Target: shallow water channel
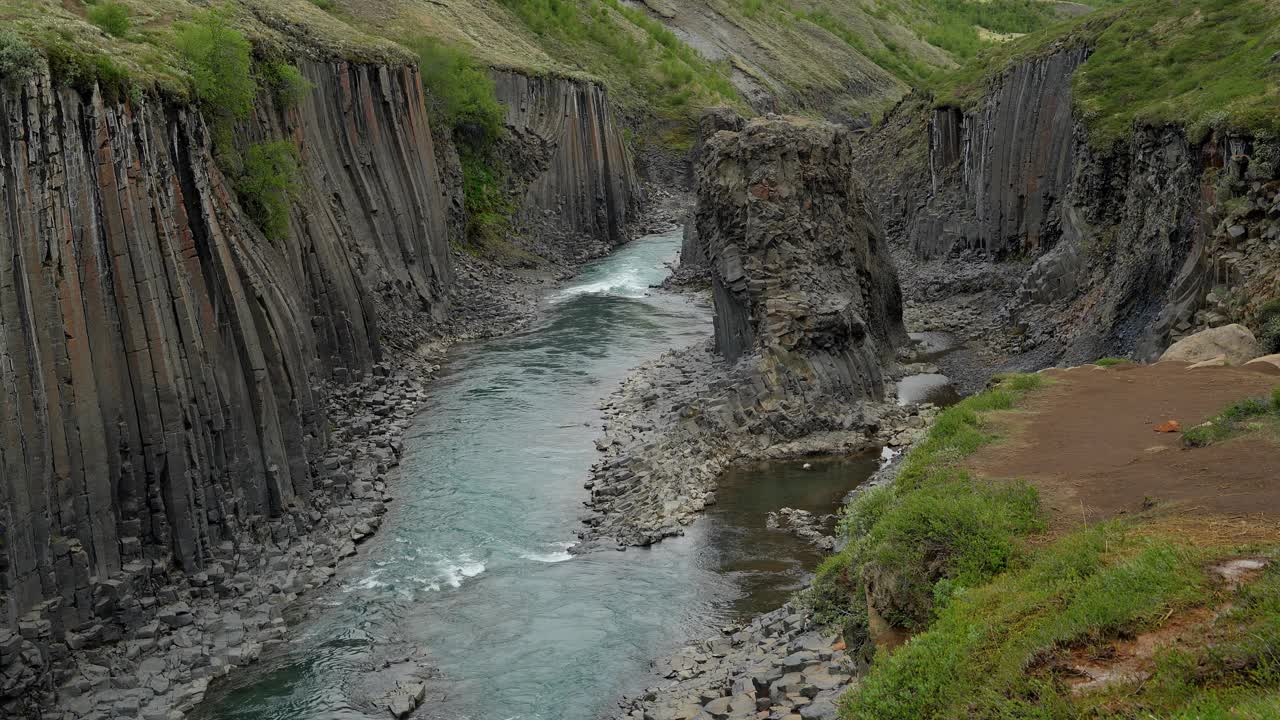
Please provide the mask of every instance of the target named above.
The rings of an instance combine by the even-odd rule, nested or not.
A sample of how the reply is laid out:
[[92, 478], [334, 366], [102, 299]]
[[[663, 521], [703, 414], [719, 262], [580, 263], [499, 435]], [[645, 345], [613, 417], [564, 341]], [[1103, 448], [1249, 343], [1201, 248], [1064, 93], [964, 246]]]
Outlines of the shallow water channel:
[[345, 720], [389, 717], [370, 702], [369, 679], [390, 646], [424, 648], [443, 676], [416, 718], [588, 720], [609, 711], [618, 695], [650, 684], [648, 662], [725, 623], [781, 604], [819, 557], [792, 535], [765, 528], [765, 513], [786, 505], [825, 513], [876, 467], [870, 458], [818, 463], [807, 472], [796, 463], [739, 470], [726, 477], [716, 506], [684, 534], [647, 549], [570, 555], [574, 539], [601, 420], [597, 405], [633, 367], [670, 349], [709, 337], [711, 309], [704, 303], [648, 289], [662, 279], [679, 245], [679, 232], [642, 238], [586, 269], [574, 283], [552, 296], [542, 322], [523, 334], [458, 350], [431, 392], [431, 400], [405, 438], [406, 454], [392, 506], [378, 535], [341, 569], [331, 589], [305, 601], [310, 609], [283, 646], [213, 689], [197, 716], [241, 720]]

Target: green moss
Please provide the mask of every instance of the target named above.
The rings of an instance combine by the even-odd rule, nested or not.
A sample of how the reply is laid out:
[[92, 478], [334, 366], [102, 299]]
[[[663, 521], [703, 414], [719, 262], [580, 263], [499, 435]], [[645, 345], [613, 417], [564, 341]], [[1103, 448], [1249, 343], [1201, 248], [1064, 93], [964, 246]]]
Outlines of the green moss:
[[130, 13], [128, 8], [119, 2], [105, 1], [90, 6], [87, 12], [89, 21], [110, 35], [121, 38], [127, 35], [131, 27]]
[[297, 196], [300, 182], [300, 173], [296, 150], [291, 142], [282, 140], [257, 144], [250, 147], [245, 155], [243, 172], [235, 183], [236, 190], [243, 207], [269, 240], [280, 240], [287, 235], [289, 227], [289, 216], [292, 205]]

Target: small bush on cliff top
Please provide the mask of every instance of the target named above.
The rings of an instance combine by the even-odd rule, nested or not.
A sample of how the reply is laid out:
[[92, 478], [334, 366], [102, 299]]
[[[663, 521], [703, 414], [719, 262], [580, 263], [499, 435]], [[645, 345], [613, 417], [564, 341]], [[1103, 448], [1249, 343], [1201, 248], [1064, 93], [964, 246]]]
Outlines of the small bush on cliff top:
[[223, 154], [231, 151], [234, 122], [248, 115], [252, 110], [257, 88], [252, 72], [251, 44], [244, 34], [233, 27], [226, 7], [201, 12], [193, 21], [179, 25], [175, 42], [184, 59], [191, 77], [194, 91], [202, 112], [212, 129], [216, 148]]
[[243, 206], [266, 236], [272, 240], [279, 240], [287, 235], [289, 223], [289, 213], [298, 192], [299, 180], [298, 158], [294, 146], [289, 141], [274, 141], [251, 146], [245, 157], [243, 173], [236, 183], [236, 189]]
[[24, 83], [32, 77], [39, 67], [42, 58], [39, 52], [30, 44], [11, 30], [3, 29], [0, 33], [0, 80], [11, 85], [18, 85]]
[[481, 67], [469, 56], [460, 50], [432, 38], [422, 37], [410, 41], [406, 44], [418, 54], [423, 83], [435, 105], [433, 117], [442, 118], [454, 132], [456, 139], [477, 150], [483, 149], [500, 136], [505, 118], [505, 109], [497, 99], [495, 85], [486, 68]]
[[285, 62], [275, 62], [265, 65], [263, 72], [264, 79], [272, 90], [277, 103], [283, 109], [289, 109], [297, 106], [313, 87], [296, 66]]
[[105, 32], [115, 37], [123, 37], [128, 34], [131, 26], [129, 9], [119, 2], [105, 1], [93, 5], [88, 9], [87, 16], [90, 22], [100, 28]]

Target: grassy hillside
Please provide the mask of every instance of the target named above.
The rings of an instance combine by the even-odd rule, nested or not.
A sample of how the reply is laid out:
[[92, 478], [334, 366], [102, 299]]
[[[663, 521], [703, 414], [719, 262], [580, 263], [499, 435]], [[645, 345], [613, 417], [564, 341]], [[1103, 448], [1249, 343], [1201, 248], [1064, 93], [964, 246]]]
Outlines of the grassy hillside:
[[1134, 0], [1129, 4], [1050, 28], [983, 53], [975, 62], [933, 84], [942, 103], [968, 105], [977, 99], [989, 80], [1017, 61], [1067, 45], [1092, 47], [1092, 54], [1075, 76], [1073, 91], [1077, 109], [1090, 126], [1094, 144], [1104, 145], [1127, 136], [1135, 123], [1184, 125], [1193, 139], [1200, 139], [1210, 130], [1235, 130], [1274, 135], [1280, 132], [1280, 63], [1274, 56], [1280, 45], [1280, 4], [1270, 0]]
[[[1251, 484], [1237, 476], [1251, 461], [1220, 469], [1217, 484], [1180, 504], [1168, 488], [1142, 500], [1142, 506], [1109, 515], [1094, 505], [1100, 501], [1083, 488], [1080, 499], [1063, 494], [1053, 479], [1064, 456], [1080, 453], [1075, 443], [1049, 450], [1028, 438], [1050, 417], [1065, 444], [1076, 438], [1067, 408], [1092, 401], [1089, 412], [1112, 413], [1107, 394], [1084, 394], [1072, 385], [1103, 377], [1126, 387], [1152, 380], [1145, 367], [1125, 371], [1084, 369], [1045, 375], [1016, 376], [941, 413], [924, 441], [912, 448], [894, 482], [863, 493], [841, 520], [850, 542], [821, 566], [809, 599], [821, 620], [841, 628], [845, 640], [872, 660], [868, 673], [841, 699], [842, 720], [949, 720], [953, 718], [1055, 720], [1164, 718], [1182, 720], [1261, 720], [1280, 716], [1280, 539], [1271, 515], [1243, 516], [1213, 503]], [[1236, 428], [1236, 451], [1274, 445], [1273, 415], [1280, 411], [1280, 388], [1265, 396], [1232, 405], [1220, 417], [1245, 414], [1268, 421]], [[994, 459], [1019, 454], [1059, 453], [1041, 461], [1053, 467], [1016, 480], [983, 471]], [[1125, 437], [1127, 453], [1150, 454], [1145, 432]], [[910, 635], [908, 640], [875, 634], [875, 621]], [[1150, 414], [1145, 406], [1114, 422], [1123, 425]], [[1159, 395], [1157, 402], [1187, 410], [1185, 399]], [[1216, 392], [1244, 392], [1225, 376]], [[1063, 483], [1075, 489], [1080, 478], [1067, 471]], [[1100, 485], [1122, 482], [1109, 477], [1095, 480]], [[1116, 468], [1138, 464], [1121, 459]]]
[[[635, 117], [693, 118], [703, 106], [725, 104], [848, 117], [883, 110], [913, 86], [951, 69], [980, 50], [1087, 8], [1081, 4], [1020, 0], [648, 0], [647, 5], [626, 0], [402, 0], [230, 0], [212, 5], [227, 8], [235, 26], [249, 38], [258, 59], [302, 53], [403, 61], [414, 58], [402, 47], [428, 37], [455, 46], [486, 64], [535, 72], [595, 77], [606, 84], [624, 111]], [[86, 84], [93, 80], [139, 88], [158, 87], [174, 97], [190, 97], [189, 73], [175, 46], [175, 28], [211, 5], [195, 0], [8, 0], [0, 3], [0, 20], [52, 59], [56, 69], [70, 82]]]

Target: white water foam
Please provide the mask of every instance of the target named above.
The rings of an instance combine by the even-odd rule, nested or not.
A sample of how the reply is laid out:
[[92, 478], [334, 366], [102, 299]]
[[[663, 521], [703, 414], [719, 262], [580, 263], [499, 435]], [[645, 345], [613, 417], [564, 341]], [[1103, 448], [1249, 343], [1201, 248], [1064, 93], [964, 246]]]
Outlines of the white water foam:
[[561, 301], [582, 295], [611, 295], [632, 298], [644, 297], [649, 292], [649, 283], [639, 268], [629, 267], [596, 281], [569, 286], [555, 296], [555, 300]]
[[573, 555], [568, 550], [578, 543], [575, 542], [549, 543], [559, 548], [558, 550], [550, 552], [522, 552], [521, 557], [525, 559], [546, 563], [555, 563], [567, 561], [573, 559]]

